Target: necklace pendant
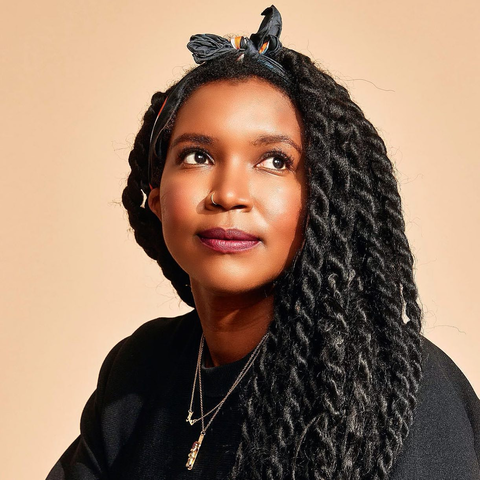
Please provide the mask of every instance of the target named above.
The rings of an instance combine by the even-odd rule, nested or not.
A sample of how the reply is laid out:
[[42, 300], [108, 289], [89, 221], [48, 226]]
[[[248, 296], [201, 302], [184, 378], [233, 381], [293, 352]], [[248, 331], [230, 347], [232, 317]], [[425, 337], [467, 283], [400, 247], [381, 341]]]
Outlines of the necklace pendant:
[[186, 467], [188, 470], [192, 470], [194, 464], [196, 459], [203, 440], [205, 434], [202, 432], [199, 437], [197, 441], [194, 442], [188, 456]]
[[188, 416], [186, 420], [186, 422], [187, 422], [191, 425], [193, 425], [195, 423], [192, 419], [193, 411], [189, 410], [188, 412]]

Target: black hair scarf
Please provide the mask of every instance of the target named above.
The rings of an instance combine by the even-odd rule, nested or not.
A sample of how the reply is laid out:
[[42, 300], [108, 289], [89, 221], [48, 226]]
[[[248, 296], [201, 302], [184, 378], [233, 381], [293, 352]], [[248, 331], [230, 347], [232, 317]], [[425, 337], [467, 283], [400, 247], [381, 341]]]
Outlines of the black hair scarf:
[[[261, 13], [264, 17], [257, 32], [248, 37], [236, 37], [230, 40], [214, 34], [196, 34], [191, 37], [186, 47], [192, 52], [195, 63], [200, 64], [219, 58], [235, 49], [239, 52], [237, 60], [241, 61], [244, 55], [254, 58], [281, 77], [287, 84], [291, 84], [291, 79], [283, 67], [272, 58], [282, 47], [279, 37], [282, 29], [282, 20], [279, 12], [273, 4]], [[158, 114], [151, 133], [148, 157], [148, 181], [152, 182], [152, 177], [154, 162], [158, 162], [167, 149], [162, 140], [162, 133], [179, 106], [188, 78], [188, 73], [175, 87], [165, 100]], [[152, 183], [146, 185], [142, 183], [141, 188], [147, 196], [152, 188]]]

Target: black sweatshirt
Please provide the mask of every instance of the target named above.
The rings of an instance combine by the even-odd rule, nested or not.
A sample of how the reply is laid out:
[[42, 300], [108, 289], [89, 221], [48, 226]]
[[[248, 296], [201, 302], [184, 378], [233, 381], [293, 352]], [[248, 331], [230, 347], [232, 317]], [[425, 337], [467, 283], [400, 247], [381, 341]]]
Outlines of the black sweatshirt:
[[[101, 368], [97, 389], [88, 401], [82, 414], [80, 435], [61, 457], [48, 476], [46, 480], [170, 480], [225, 479], [233, 464], [240, 437], [241, 420], [238, 413], [238, 390], [231, 394], [207, 431], [193, 469], [189, 471], [185, 466], [190, 449], [200, 432], [200, 422], [190, 426], [186, 421], [195, 372], [201, 328], [197, 315], [195, 311], [181, 317], [153, 320], [141, 326], [134, 334], [118, 343], [107, 356]], [[424, 375], [419, 392], [418, 404], [413, 424], [390, 480], [480, 480], [480, 402], [468, 381], [448, 356], [424, 338]], [[206, 412], [223, 398], [248, 359], [248, 355], [237, 362], [213, 368], [202, 367], [202, 386]], [[199, 416], [198, 393], [194, 401], [194, 419]]]

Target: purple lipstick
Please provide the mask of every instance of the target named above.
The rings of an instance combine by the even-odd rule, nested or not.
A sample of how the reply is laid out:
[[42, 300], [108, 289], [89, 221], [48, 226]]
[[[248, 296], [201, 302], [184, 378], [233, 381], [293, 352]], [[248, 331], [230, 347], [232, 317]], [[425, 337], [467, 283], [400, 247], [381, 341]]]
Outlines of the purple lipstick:
[[198, 233], [198, 237], [203, 244], [215, 251], [222, 253], [234, 253], [248, 250], [256, 246], [261, 240], [257, 237], [237, 229], [212, 228]]

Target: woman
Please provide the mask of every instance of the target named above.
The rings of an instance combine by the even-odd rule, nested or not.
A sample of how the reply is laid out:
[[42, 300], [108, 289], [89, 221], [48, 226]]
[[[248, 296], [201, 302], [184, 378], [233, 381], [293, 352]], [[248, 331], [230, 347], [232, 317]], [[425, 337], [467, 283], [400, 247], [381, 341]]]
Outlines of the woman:
[[47, 479], [240, 479], [469, 479], [480, 478], [478, 458], [480, 436], [479, 401], [465, 378], [447, 356], [421, 336], [421, 317], [413, 274], [413, 260], [407, 239], [397, 186], [383, 141], [345, 90], [306, 57], [280, 45], [281, 17], [273, 5], [262, 13], [265, 17], [256, 35], [229, 41], [213, 35], [194, 35], [188, 45], [199, 65], [165, 93], [155, 93], [129, 158], [132, 171], [122, 197], [138, 242], [158, 263], [183, 300], [195, 309], [182, 318], [151, 320], [112, 350], [102, 366], [97, 390], [86, 405], [82, 418], [81, 434], [55, 466]]

